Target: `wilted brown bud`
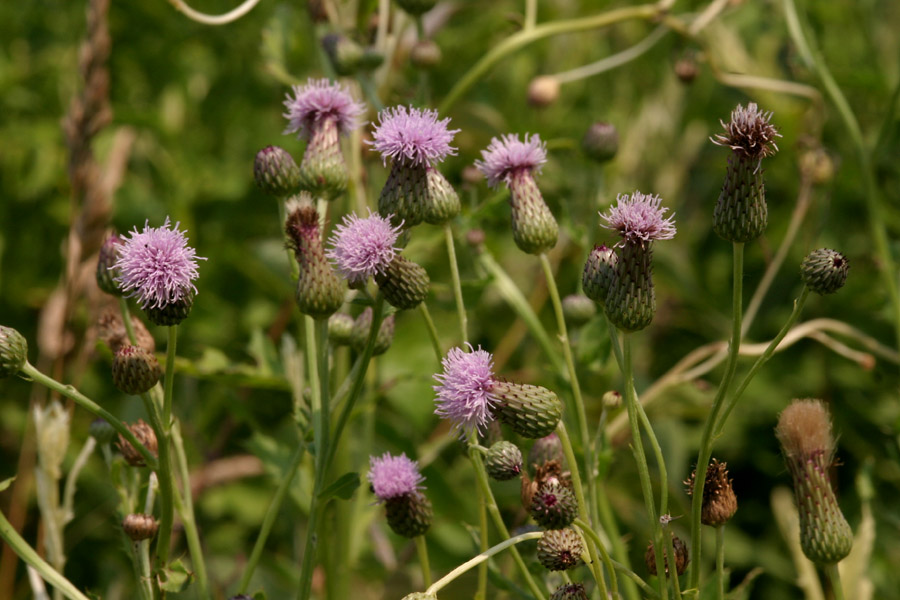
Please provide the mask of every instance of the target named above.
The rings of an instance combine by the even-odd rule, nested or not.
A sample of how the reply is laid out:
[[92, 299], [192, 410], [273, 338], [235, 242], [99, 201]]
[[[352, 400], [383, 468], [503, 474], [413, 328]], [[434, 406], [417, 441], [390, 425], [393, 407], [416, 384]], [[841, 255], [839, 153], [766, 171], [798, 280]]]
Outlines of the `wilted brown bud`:
[[[144, 445], [153, 456], [157, 456], [158, 452], [157, 438], [153, 429], [145, 422], [141, 418], [137, 422], [128, 426], [129, 429], [139, 442]], [[146, 466], [144, 459], [140, 452], [135, 448], [119, 433], [117, 446], [123, 457], [130, 466]]]
[[[679, 538], [676, 535], [673, 539], [673, 545], [674, 549], [677, 575], [681, 575], [686, 571], [689, 561], [689, 552], [686, 544]], [[646, 566], [651, 575], [657, 575], [658, 572], [655, 560], [655, 550], [652, 541], [648, 546], [644, 557]], [[664, 564], [667, 578], [669, 575], [669, 563], [667, 554], [664, 554]]]
[[693, 56], [685, 56], [677, 61], [674, 66], [674, 70], [676, 75], [682, 83], [691, 84], [698, 74], [699, 71], [697, 63]]
[[531, 81], [528, 90], [528, 103], [533, 106], [538, 108], [542, 108], [550, 105], [558, 99], [560, 92], [560, 84], [558, 80], [551, 76], [538, 76]]
[[122, 523], [123, 528], [127, 536], [133, 541], [139, 541], [151, 539], [156, 535], [159, 524], [151, 515], [143, 514], [129, 514], [124, 519]]
[[[102, 313], [97, 323], [97, 337], [106, 343], [114, 355], [122, 346], [131, 344], [120, 311], [111, 308]], [[152, 355], [155, 351], [155, 343], [154, 339], [140, 319], [132, 314], [130, 318], [136, 339], [136, 345], [142, 348]]]
[[[701, 519], [703, 524], [715, 527], [723, 525], [733, 516], [737, 509], [737, 499], [732, 486], [732, 480], [728, 479], [727, 463], [721, 463], [714, 457], [707, 467], [703, 492]], [[696, 474], [695, 468], [688, 480], [684, 481], [688, 495], [692, 495]]]

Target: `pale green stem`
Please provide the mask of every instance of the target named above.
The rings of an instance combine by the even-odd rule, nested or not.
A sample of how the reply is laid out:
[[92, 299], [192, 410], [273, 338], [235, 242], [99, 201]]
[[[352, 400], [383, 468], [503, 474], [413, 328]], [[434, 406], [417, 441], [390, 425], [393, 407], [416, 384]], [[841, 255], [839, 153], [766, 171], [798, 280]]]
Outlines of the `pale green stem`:
[[422, 571], [425, 588], [432, 586], [432, 579], [426, 541], [424, 535], [420, 535], [415, 537], [414, 540], [417, 550], [419, 560]]
[[129, 307], [126, 298], [123, 296], [119, 296], [118, 300], [119, 300], [120, 311], [127, 334], [129, 340], [132, 345], [137, 345], [137, 338], [133, 326]]
[[176, 493], [174, 496], [175, 504], [181, 518], [193, 568], [197, 578], [201, 598], [207, 599], [211, 598], [208, 576], [196, 521], [193, 503], [190, 474], [179, 423], [175, 422], [172, 428], [172, 443], [174, 447], [183, 489], [182, 493], [183, 499]]
[[281, 476], [279, 484], [266, 512], [255, 543], [242, 576], [238, 591], [239, 595], [245, 593], [249, 584], [254, 571], [258, 564], [267, 540], [285, 498], [288, 492], [305, 453], [306, 447], [301, 438], [297, 444], [286, 472]]
[[[481, 454], [475, 448], [469, 448], [469, 457], [475, 469], [477, 482], [486, 500], [487, 508], [494, 522], [495, 526], [504, 539], [509, 539], [510, 535], [491, 491]], [[537, 600], [543, 599], [545, 595], [538, 586], [528, 569], [518, 550], [512, 547], [511, 551], [514, 561], [519, 569], [526, 584]], [[470, 442], [474, 440], [474, 433], [470, 437]]]
[[[660, 495], [659, 514], [663, 515], [668, 513], [668, 486], [667, 471], [660, 444], [647, 416], [642, 403], [639, 400], [636, 405], [641, 423], [646, 433], [651, 445], [658, 467], [660, 475]], [[637, 399], [637, 394], [635, 390], [635, 396]]]
[[[586, 412], [573, 356], [570, 345], [560, 297], [551, 265], [546, 253], [541, 253], [539, 258], [543, 269], [558, 328], [558, 336], [562, 345], [564, 358], [567, 367], [568, 375], [576, 409], [576, 416], [584, 457], [584, 467], [588, 490], [587, 499], [590, 503], [585, 506], [586, 515], [596, 514], [596, 502], [595, 469], [593, 445], [593, 441], [588, 432]], [[577, 471], [576, 463], [570, 463], [573, 472]], [[592, 524], [592, 519], [588, 515], [584, 520]]]
[[[516, 549], [513, 546], [521, 542], [540, 538], [544, 532], [528, 532], [508, 539], [492, 547], [457, 567], [432, 585], [426, 590], [426, 594], [435, 594], [454, 580], [464, 573], [480, 563], [486, 561], [492, 556], [508, 548]], [[538, 599], [544, 596], [538, 595]]]
[[105, 420], [137, 450], [141, 455], [148, 467], [154, 470], [158, 469], [158, 460], [137, 439], [122, 421], [82, 394], [71, 385], [65, 385], [45, 375], [27, 361], [19, 373], [69, 399], [95, 416]]
[[724, 533], [725, 525], [723, 524], [715, 528], [716, 530], [716, 562], [717, 584], [717, 600], [725, 600], [725, 580], [724, 565], [725, 543]]
[[141, 396], [152, 427], [156, 436], [159, 460], [156, 472], [159, 485], [160, 515], [160, 522], [156, 542], [156, 569], [164, 569], [168, 561], [171, 533], [174, 521], [174, 499], [172, 466], [169, 445], [169, 434], [161, 419], [158, 407], [148, 392]]
[[463, 299], [461, 283], [452, 230], [449, 221], [443, 225], [445, 240], [450, 266], [453, 290], [458, 316], [461, 335], [461, 341], [464, 343], [468, 341], [467, 326], [467, 317]]
[[[606, 567], [610, 577], [610, 590], [609, 594], [615, 599], [619, 598], [618, 583], [615, 566], [603, 542], [588, 523], [577, 517], [574, 522], [584, 534], [589, 538], [588, 543], [589, 550], [595, 547], [599, 550], [604, 564]], [[596, 563], [596, 558], [591, 554], [592, 566], [593, 570], [600, 568]], [[605, 589], [605, 583], [601, 588], [601, 594]]]
[[437, 359], [439, 363], [443, 360], [443, 354], [439, 338], [434, 322], [430, 314], [427, 304], [423, 301], [419, 306], [420, 313], [421, 313], [425, 322], [431, 343]]
[[825, 565], [824, 569], [831, 584], [834, 600], [844, 600], [843, 588], [837, 563]]
[[[732, 331], [725, 372], [716, 393], [702, 433], [696, 466], [697, 473], [704, 473], [711, 457], [714, 427], [727, 396], [736, 371], [741, 341], [743, 266], [744, 243], [734, 242], [733, 247], [733, 291], [732, 314]], [[695, 478], [692, 494], [691, 533], [691, 555], [689, 581], [689, 589], [699, 589], [700, 581], [701, 535], [701, 513], [705, 477], [699, 476]]]
[[563, 72], [551, 76], [561, 84], [569, 83], [597, 75], [631, 62], [648, 51], [666, 35], [671, 30], [665, 25], [660, 25], [639, 43], [623, 51], [600, 60], [596, 62]]
[[[630, 570], [630, 562], [627, 551], [621, 539], [619, 530], [614, 516], [606, 495], [604, 482], [600, 480], [599, 485], [597, 499], [598, 499], [598, 510], [599, 520], [603, 527], [604, 531], [610, 540], [614, 556], [624, 568]], [[639, 600], [637, 589], [630, 580], [624, 582], [624, 589], [625, 595], [628, 600]], [[615, 560], [612, 564], [621, 571]]]
[[[639, 576], [635, 573], [627, 566], [615, 560], [610, 561], [613, 568], [627, 576], [632, 581], [637, 584], [646, 595], [654, 599], [658, 599], [658, 593], [654, 590]], [[576, 518], [575, 523], [587, 536], [591, 538], [598, 547], [603, 548], [603, 543], [597, 533]]]
[[674, 546], [674, 541], [673, 537], [669, 531], [665, 530], [663, 534], [666, 544], [667, 564], [671, 566], [667, 578], [671, 581], [673, 589], [673, 596], [676, 600], [681, 598], [681, 594], [679, 576], [676, 566], [677, 564]]
[[133, 559], [137, 567], [138, 580], [137, 586], [140, 591], [141, 597], [145, 600], [152, 600], [154, 597], [154, 589], [151, 580], [151, 571], [149, 553], [149, 540], [131, 541]]
[[532, 29], [536, 26], [537, 20], [537, 0], [525, 0], [524, 24], [523, 29], [527, 31]]
[[173, 393], [177, 339], [177, 325], [172, 325], [167, 328], [167, 347], [165, 373], [162, 422], [166, 432], [168, 432], [171, 426], [173, 398]]
[[[478, 491], [479, 513], [479, 525], [481, 533], [480, 538], [480, 549], [483, 554], [488, 548], [489, 543], [488, 534], [488, 519], [487, 502], [481, 489], [479, 487]], [[479, 567], [476, 600], [487, 600], [487, 595], [488, 571], [486, 562]]]
[[[566, 461], [570, 468], [572, 484], [578, 506], [579, 518], [588, 525], [590, 522], [582, 484], [572, 445], [564, 423], [561, 419], [555, 428], [560, 441]], [[601, 597], [608, 598], [608, 591], [593, 539], [589, 539], [587, 545], [591, 563], [591, 569], [599, 588]]]
[[87, 596], [83, 594], [67, 579], [36, 553], [11, 525], [2, 512], [0, 512], [0, 536], [22, 560], [36, 570], [44, 580], [62, 593], [67, 598], [71, 600], [89, 600]]

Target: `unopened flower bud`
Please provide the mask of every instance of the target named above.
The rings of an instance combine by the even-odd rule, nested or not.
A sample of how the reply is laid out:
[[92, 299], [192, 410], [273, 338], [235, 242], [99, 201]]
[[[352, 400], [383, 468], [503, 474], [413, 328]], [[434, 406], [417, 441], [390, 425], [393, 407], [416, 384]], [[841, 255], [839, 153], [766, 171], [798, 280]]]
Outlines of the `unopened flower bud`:
[[[732, 486], [732, 481], [728, 477], [727, 465], [713, 458], [706, 471], [701, 512], [701, 523], [715, 527], [723, 525], [734, 515], [738, 507], [737, 499]], [[690, 478], [684, 482], [688, 495], [692, 495], [696, 474], [696, 468], [691, 474]]]
[[98, 418], [93, 421], [89, 427], [89, 433], [99, 444], [110, 444], [116, 437], [116, 431], [106, 420]]
[[527, 98], [530, 105], [539, 108], [543, 108], [555, 103], [560, 94], [561, 83], [555, 77], [551, 76], [537, 76], [529, 83]]
[[540, 563], [550, 571], [564, 571], [578, 566], [582, 561], [581, 557], [585, 550], [583, 541], [580, 535], [571, 528], [546, 530], [537, 545], [537, 553]]
[[613, 124], [605, 122], [597, 122], [592, 124], [585, 134], [581, 143], [582, 149], [586, 156], [597, 162], [602, 163], [611, 160], [617, 153], [619, 145], [619, 137], [617, 129]]
[[126, 534], [134, 542], [152, 539], [156, 535], [159, 525], [152, 515], [144, 514], [129, 514], [123, 519], [122, 526]]
[[311, 206], [302, 206], [289, 215], [285, 228], [290, 246], [294, 251], [298, 266], [298, 275], [296, 299], [300, 311], [317, 319], [324, 319], [336, 312], [343, 305], [345, 288], [332, 266], [326, 258], [319, 225], [318, 212]]
[[329, 318], [328, 329], [328, 336], [330, 341], [337, 346], [345, 346], [350, 345], [352, 339], [354, 323], [354, 318], [345, 313], [335, 313]]
[[622, 403], [622, 394], [614, 389], [603, 393], [602, 400], [603, 406], [608, 410], [613, 410], [620, 407]]
[[317, 196], [330, 200], [338, 196], [346, 190], [349, 178], [346, 165], [340, 148], [338, 124], [332, 119], [325, 119], [313, 129], [300, 166], [299, 177], [299, 187]]
[[592, 300], [585, 295], [577, 294], [571, 294], [562, 299], [562, 305], [563, 313], [567, 322], [571, 325], [576, 327], [586, 324], [596, 313], [596, 306]]
[[[157, 438], [153, 429], [145, 422], [141, 418], [135, 423], [128, 425], [128, 428], [135, 437], [153, 456], [157, 456], [158, 450]], [[128, 464], [132, 466], [145, 466], [145, 462], [143, 457], [139, 451], [135, 448], [119, 433], [117, 446], [123, 457]]]
[[430, 284], [430, 280], [427, 273], [423, 267], [397, 254], [385, 271], [376, 274], [375, 280], [386, 301], [398, 309], [411, 309], [416, 307], [424, 300], [428, 293]]
[[564, 462], [564, 455], [561, 441], [555, 432], [535, 440], [528, 454], [528, 462], [529, 468], [544, 465], [553, 461], [560, 465]]
[[[367, 307], [357, 318], [354, 323], [351, 341], [351, 347], [358, 352], [363, 352], [366, 346], [372, 322], [372, 318], [373, 312], [371, 307]], [[373, 351], [373, 357], [385, 353], [389, 348], [393, 340], [394, 332], [394, 315], [389, 315], [382, 320], [381, 325], [377, 334]]]
[[364, 49], [359, 66], [360, 70], [365, 71], [371, 71], [376, 69], [384, 63], [384, 53], [373, 47], [368, 47]]
[[482, 252], [486, 236], [484, 230], [478, 228], [469, 230], [466, 234], [466, 241], [469, 246], [477, 252]]
[[505, 481], [519, 476], [522, 471], [522, 455], [520, 449], [514, 444], [508, 441], [500, 441], [495, 443], [490, 447], [485, 459], [485, 466], [489, 476], [498, 481]]
[[433, 512], [431, 503], [423, 493], [417, 490], [410, 493], [390, 498], [385, 501], [386, 514], [388, 523], [393, 531], [399, 535], [409, 538], [413, 538], [427, 532], [433, 519]]
[[585, 295], [592, 300], [601, 304], [606, 302], [612, 283], [615, 278], [618, 262], [618, 257], [613, 249], [604, 245], [596, 245], [592, 250], [585, 264], [582, 277], [582, 284]]
[[403, 223], [407, 228], [425, 222], [432, 224], [442, 224], [459, 214], [461, 206], [458, 195], [452, 186], [438, 170], [427, 164], [405, 164], [400, 161], [394, 161], [387, 180], [379, 196], [378, 210], [381, 215], [392, 215], [391, 222], [396, 225]]
[[546, 529], [562, 529], [569, 526], [574, 520], [578, 513], [577, 501], [573, 492], [568, 486], [561, 483], [547, 483], [540, 487], [534, 495], [531, 502], [530, 513], [537, 523]]
[[540, 191], [530, 172], [522, 170], [510, 175], [509, 180], [510, 197], [513, 237], [517, 246], [524, 252], [537, 255], [551, 249], [556, 245], [558, 237], [558, 223], [546, 204]]
[[800, 155], [800, 169], [811, 178], [814, 183], [820, 185], [828, 183], [833, 179], [836, 167], [834, 161], [828, 153], [823, 149], [819, 147], [806, 150]]
[[563, 583], [553, 593], [550, 598], [550, 600], [588, 600], [588, 596], [584, 585], [580, 583]]
[[805, 555], [813, 562], [819, 564], [835, 564], [850, 554], [853, 542], [853, 533], [839, 506], [827, 471], [833, 463], [835, 450], [830, 416], [825, 406], [820, 400], [794, 400], [781, 414], [776, 429], [776, 435], [781, 445], [787, 465], [792, 477], [795, 496], [800, 517], [800, 544]]
[[27, 360], [27, 341], [18, 331], [10, 327], [0, 325], [0, 379], [12, 376], [18, 373], [24, 366]]
[[137, 346], [125, 345], [116, 352], [112, 366], [112, 377], [115, 387], [126, 394], [139, 395], [147, 392], [155, 386], [162, 376], [162, 368], [154, 355]]
[[610, 321], [620, 329], [632, 332], [646, 328], [652, 321], [656, 311], [655, 291], [652, 276], [652, 249], [651, 244], [627, 242], [623, 244], [615, 273], [616, 275], [609, 289], [605, 304], [606, 313]]
[[562, 403], [556, 394], [544, 387], [496, 380], [490, 392], [498, 399], [493, 409], [495, 416], [518, 434], [530, 439], [545, 437], [554, 431], [562, 415]]
[[257, 153], [254, 163], [254, 176], [257, 186], [266, 194], [281, 198], [291, 195], [297, 191], [299, 184], [299, 168], [290, 154], [283, 148], [276, 146], [269, 146], [262, 149]]
[[849, 262], [843, 254], [832, 249], [822, 248], [814, 251], [805, 257], [801, 266], [801, 275], [804, 282], [810, 290], [821, 295], [831, 294], [837, 291], [845, 284], [849, 269]]
[[96, 272], [96, 279], [98, 286], [103, 292], [116, 296], [122, 296], [123, 292], [120, 284], [115, 280], [122, 275], [114, 266], [118, 258], [118, 251], [123, 243], [122, 238], [115, 233], [108, 236], [103, 243], [99, 251]]
[[150, 321], [156, 325], [161, 326], [171, 326], [179, 324], [188, 317], [192, 309], [195, 295], [196, 294], [192, 291], [186, 293], [178, 299], [174, 300], [163, 306], [148, 306], [144, 308], [144, 311]]
[[699, 73], [699, 69], [696, 60], [693, 56], [685, 56], [677, 61], [674, 66], [674, 71], [679, 80], [683, 83], [688, 84], [692, 83]]
[[321, 43], [325, 53], [337, 74], [341, 76], [349, 76], [354, 74], [359, 70], [364, 54], [363, 48], [356, 42], [344, 35], [337, 33], [330, 33], [323, 37]]
[[[114, 355], [121, 347], [130, 344], [130, 340], [122, 318], [121, 311], [111, 309], [103, 312], [96, 323], [97, 337], [105, 342]], [[144, 349], [151, 354], [155, 352], [155, 341], [144, 324], [135, 314], [131, 314], [130, 319], [137, 343], [136, 345]]]
[[428, 70], [438, 65], [443, 57], [439, 46], [432, 40], [427, 40], [419, 40], [413, 46], [410, 52], [410, 61], [417, 69]]
[[[686, 570], [690, 560], [689, 553], [687, 546], [680, 538], [674, 536], [672, 541], [675, 555], [676, 571], [677, 575], [682, 575]], [[655, 550], [652, 541], [648, 546], [644, 557], [646, 566], [651, 575], [657, 575], [658, 573], [655, 558]], [[664, 565], [667, 578], [670, 573], [668, 557], [668, 553], [664, 553]]]

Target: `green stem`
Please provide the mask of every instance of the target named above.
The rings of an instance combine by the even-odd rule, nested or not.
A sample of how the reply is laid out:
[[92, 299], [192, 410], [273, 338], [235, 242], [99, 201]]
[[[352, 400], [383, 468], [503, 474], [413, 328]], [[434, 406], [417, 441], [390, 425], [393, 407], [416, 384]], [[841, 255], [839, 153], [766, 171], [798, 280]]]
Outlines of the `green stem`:
[[[457, 567], [432, 585], [426, 590], [426, 594], [434, 595], [444, 587], [464, 573], [480, 563], [485, 561], [492, 556], [508, 548], [515, 550], [514, 546], [521, 542], [540, 538], [544, 534], [541, 532], [528, 532], [508, 539], [498, 544], [483, 552]], [[538, 598], [544, 597], [538, 594]], [[518, 555], [517, 551], [514, 555]]]
[[[479, 511], [480, 543], [480, 549], [483, 554], [487, 550], [489, 544], [488, 533], [488, 521], [487, 500], [479, 487], [478, 492]], [[476, 600], [487, 600], [488, 567], [487, 561], [479, 566], [477, 588]]]
[[[613, 553], [616, 558], [626, 569], [630, 570], [630, 563], [627, 551], [622, 541], [617, 524], [604, 489], [605, 483], [600, 479], [597, 498], [598, 502], [598, 513], [599, 519], [604, 531], [609, 538]], [[637, 589], [630, 580], [624, 581], [624, 587], [625, 597], [629, 600], [639, 600]], [[613, 565], [616, 566], [616, 561], [613, 561]]]
[[427, 544], [424, 535], [419, 535], [414, 538], [423, 575], [424, 584], [426, 588], [430, 587], [432, 584], [432, 579], [427, 548]]
[[673, 589], [673, 596], [676, 600], [681, 598], [679, 575], [676, 568], [673, 566], [678, 564], [677, 563], [674, 547], [674, 539], [671, 533], [666, 529], [663, 534], [666, 546], [665, 549], [667, 556], [667, 565], [673, 565], [666, 577], [671, 581]]
[[193, 568], [196, 575], [201, 597], [207, 599], [211, 598], [208, 576], [196, 521], [193, 503], [190, 474], [179, 423], [175, 422], [172, 428], [171, 437], [175, 452], [183, 489], [182, 493], [183, 499], [176, 492], [174, 496], [175, 504], [181, 518], [191, 558]]
[[165, 569], [168, 560], [171, 534], [174, 521], [174, 498], [173, 481], [169, 443], [169, 432], [164, 426], [157, 406], [148, 392], [141, 396], [152, 427], [157, 439], [158, 459], [158, 467], [155, 471], [159, 485], [160, 521], [156, 543], [156, 570]]
[[82, 394], [71, 385], [65, 385], [45, 375], [27, 361], [20, 372], [28, 378], [70, 399], [76, 404], [96, 416], [105, 420], [139, 452], [149, 468], [155, 471], [158, 467], [157, 458], [141, 443], [137, 439], [124, 423], [115, 416]]
[[[574, 522], [584, 534], [589, 538], [588, 543], [589, 550], [595, 547], [600, 551], [603, 563], [606, 567], [610, 577], [610, 589], [611, 591], [607, 597], [619, 598], [618, 583], [615, 566], [603, 542], [589, 524], [580, 518], [576, 518]], [[596, 563], [596, 558], [592, 555], [591, 560]], [[599, 565], [591, 565], [594, 569], [599, 568]], [[605, 585], [602, 587], [605, 592]]]
[[[668, 487], [667, 470], [659, 441], [651, 425], [641, 402], [637, 400], [636, 407], [638, 411], [641, 424], [645, 431], [650, 442], [658, 467], [660, 475], [660, 495], [659, 514], [663, 515], [668, 513]], [[636, 390], [635, 397], [637, 397]]]
[[833, 564], [827, 565], [823, 568], [831, 584], [834, 600], [844, 600], [844, 594], [837, 562]]
[[444, 226], [445, 241], [449, 259], [454, 296], [457, 309], [462, 343], [468, 342], [467, 325], [467, 317], [463, 299], [461, 283], [452, 230], [449, 221]]
[[153, 600], [155, 596], [154, 593], [154, 588], [151, 582], [151, 572], [149, 554], [149, 540], [131, 541], [133, 559], [137, 565], [138, 577], [137, 587], [140, 591], [141, 597], [145, 600]]
[[611, 10], [601, 14], [577, 19], [553, 21], [523, 30], [507, 38], [489, 51], [460, 78], [444, 99], [439, 108], [439, 113], [447, 114], [454, 104], [482, 77], [494, 66], [509, 55], [530, 44], [545, 38], [557, 35], [600, 28], [629, 19], [652, 19], [658, 15], [659, 10], [655, 4], [647, 4]]
[[[733, 245], [733, 291], [732, 314], [732, 331], [725, 372], [716, 393], [702, 433], [696, 466], [697, 473], [704, 473], [711, 457], [714, 427], [735, 374], [740, 350], [742, 326], [742, 297], [744, 244], [736, 242]], [[689, 581], [689, 589], [699, 589], [701, 546], [701, 514], [705, 477], [696, 476], [692, 493], [691, 534], [691, 555]]]
[[[510, 535], [491, 491], [481, 453], [474, 449], [470, 448], [469, 457], [475, 469], [477, 482], [486, 500], [487, 508], [494, 522], [495, 526], [504, 539], [509, 540]], [[543, 599], [545, 595], [538, 586], [517, 549], [512, 546], [511, 551], [513, 558], [523, 577], [527, 586], [537, 600]]]
[[725, 542], [724, 533], [725, 527], [723, 523], [722, 525], [716, 527], [716, 562], [717, 584], [717, 600], [724, 600], [725, 596], [724, 549], [725, 549]]
[[[615, 560], [610, 561], [613, 568], [627, 576], [632, 581], [638, 585], [645, 594], [651, 598], [658, 599], [659, 597], [658, 593], [654, 590], [639, 576], [635, 573], [627, 566]], [[599, 548], [603, 548], [603, 542], [594, 530], [589, 527], [579, 519], [575, 519], [575, 524], [589, 537], [590, 537]]]
[[[570, 345], [560, 297], [551, 265], [546, 253], [541, 253], [539, 258], [543, 269], [557, 324], [559, 337], [562, 347], [570, 384], [576, 409], [576, 416], [584, 457], [584, 469], [587, 480], [589, 508], [588, 515], [596, 514], [596, 502], [595, 467], [593, 441], [588, 432], [587, 420], [584, 402]], [[587, 523], [592, 523], [592, 518], [586, 518]], [[575, 468], [576, 463], [571, 463], [573, 472]]]
[[44, 580], [71, 600], [89, 600], [87, 596], [83, 594], [67, 579], [42, 558], [38, 554], [18, 533], [1, 511], [0, 513], [0, 536], [19, 557], [38, 572]]
[[173, 393], [177, 339], [177, 325], [172, 325], [167, 328], [167, 347], [165, 373], [162, 422], [166, 432], [170, 431], [172, 415]]
[[137, 345], [137, 338], [133, 326], [129, 307], [126, 298], [123, 296], [119, 296], [118, 301], [119, 301], [120, 311], [129, 341], [133, 345]]
[[443, 354], [439, 338], [434, 322], [426, 303], [422, 302], [419, 306], [419, 309], [424, 319], [431, 343], [437, 359], [439, 363], [443, 360]]

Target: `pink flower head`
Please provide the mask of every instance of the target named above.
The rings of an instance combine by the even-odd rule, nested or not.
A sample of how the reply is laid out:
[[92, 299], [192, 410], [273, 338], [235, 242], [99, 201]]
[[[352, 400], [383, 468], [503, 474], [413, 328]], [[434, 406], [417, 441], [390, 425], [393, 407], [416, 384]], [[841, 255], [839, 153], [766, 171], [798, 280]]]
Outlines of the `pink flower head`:
[[128, 297], [136, 297], [143, 308], [161, 308], [171, 303], [178, 302], [186, 295], [198, 292], [192, 281], [198, 277], [197, 260], [207, 260], [202, 257], [197, 257], [195, 249], [188, 246], [185, 233], [178, 230], [178, 221], [173, 228], [168, 217], [161, 228], [151, 228], [147, 221], [141, 233], [135, 228], [119, 248], [118, 258], [110, 270], [119, 274], [114, 277]]
[[394, 246], [402, 227], [402, 223], [396, 227], [391, 226], [390, 215], [386, 218], [376, 213], [370, 213], [367, 218], [361, 219], [355, 214], [346, 215], [329, 240], [330, 247], [325, 254], [335, 265], [342, 276], [352, 284], [363, 283], [370, 277], [385, 270], [393, 260], [398, 250]]
[[379, 124], [374, 128], [372, 145], [382, 155], [385, 165], [389, 158], [410, 166], [424, 166], [443, 161], [446, 156], [456, 154], [456, 148], [449, 145], [458, 130], [448, 130], [449, 117], [438, 121], [438, 114], [436, 110], [409, 108], [405, 106], [396, 106], [379, 112]]
[[393, 456], [387, 452], [380, 457], [370, 456], [370, 469], [367, 477], [375, 494], [379, 501], [383, 501], [400, 496], [406, 495], [423, 488], [422, 483], [425, 479], [419, 472], [417, 462], [410, 459], [404, 453], [399, 456]]
[[756, 103], [749, 103], [746, 108], [739, 104], [731, 113], [731, 118], [729, 122], [720, 121], [725, 133], [715, 135], [711, 140], [717, 145], [729, 147], [734, 151], [747, 157], [761, 159], [774, 154], [779, 150], [774, 139], [781, 136], [776, 128], [770, 121], [773, 113], [760, 110]]
[[491, 409], [498, 399], [492, 392], [494, 381], [492, 355], [479, 347], [476, 351], [468, 344], [468, 353], [459, 347], [452, 348], [442, 361], [443, 373], [434, 375], [439, 384], [433, 387], [437, 394], [435, 414], [451, 420], [454, 429], [462, 435], [474, 432], [481, 433], [483, 427], [493, 420]]
[[475, 165], [487, 178], [489, 186], [495, 187], [501, 182], [508, 182], [510, 177], [518, 171], [540, 172], [541, 167], [547, 160], [546, 145], [541, 140], [538, 134], [531, 135], [525, 134], [524, 141], [520, 141], [518, 134], [506, 134], [499, 139], [493, 137], [487, 149], [482, 151], [482, 160], [476, 160]]
[[339, 83], [333, 83], [326, 79], [315, 80], [310, 78], [305, 85], [296, 85], [292, 88], [294, 95], [293, 99], [288, 93], [284, 102], [287, 112], [283, 114], [289, 122], [284, 134], [298, 132], [299, 138], [309, 138], [313, 129], [320, 123], [328, 119], [336, 121], [340, 133], [346, 134], [360, 126], [360, 118], [366, 109], [364, 104], [355, 101], [349, 90]]
[[661, 206], [661, 197], [652, 195], [646, 195], [636, 190], [630, 197], [626, 194], [620, 194], [617, 198], [617, 205], [610, 208], [607, 215], [601, 212], [600, 216], [608, 223], [602, 227], [618, 231], [624, 240], [617, 245], [625, 243], [644, 243], [656, 240], [670, 239], [674, 237], [676, 230], [672, 216], [666, 218], [662, 217], [669, 209]]

